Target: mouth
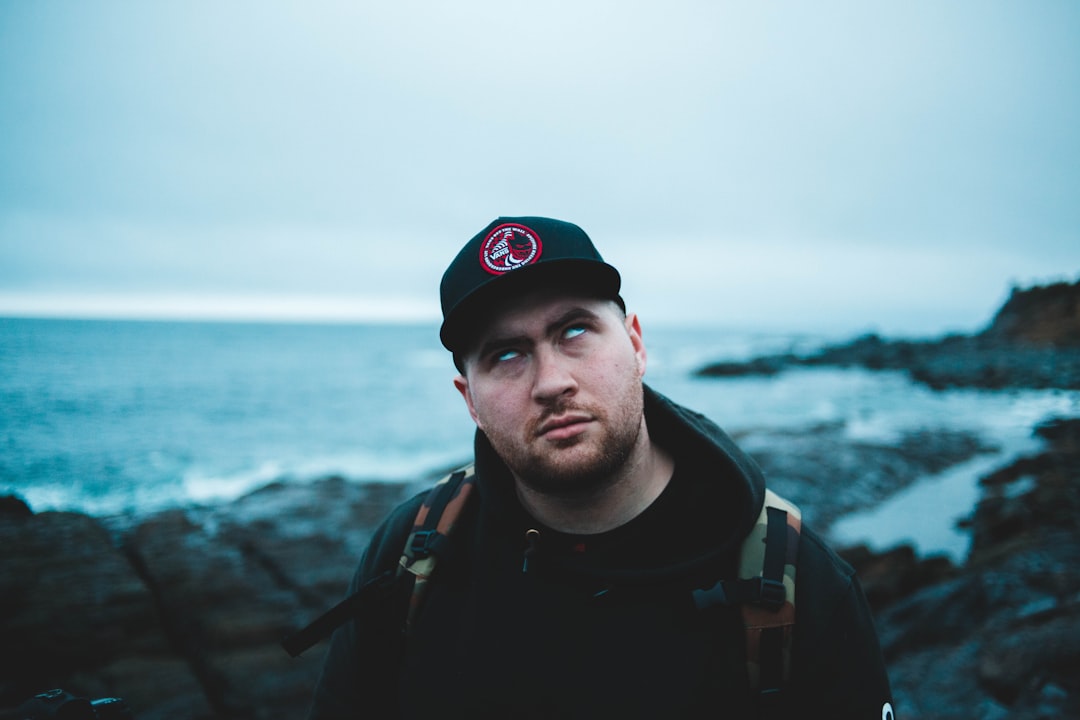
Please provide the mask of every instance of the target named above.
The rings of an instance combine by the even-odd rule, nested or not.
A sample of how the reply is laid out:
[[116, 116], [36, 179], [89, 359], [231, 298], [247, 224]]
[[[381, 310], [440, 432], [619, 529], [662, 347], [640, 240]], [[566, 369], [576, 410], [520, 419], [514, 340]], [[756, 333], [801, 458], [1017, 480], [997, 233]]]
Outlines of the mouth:
[[578, 413], [569, 413], [549, 418], [540, 425], [537, 431], [537, 436], [552, 440], [564, 440], [575, 436], [585, 431], [589, 423], [593, 421], [592, 417], [586, 414]]

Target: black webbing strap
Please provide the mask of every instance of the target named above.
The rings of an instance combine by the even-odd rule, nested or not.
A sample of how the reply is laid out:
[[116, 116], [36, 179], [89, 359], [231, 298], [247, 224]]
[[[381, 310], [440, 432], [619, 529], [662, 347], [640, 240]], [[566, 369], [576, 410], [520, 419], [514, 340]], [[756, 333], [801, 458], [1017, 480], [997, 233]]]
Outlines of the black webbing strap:
[[309, 649], [357, 614], [374, 592], [381, 590], [393, 584], [395, 577], [394, 571], [388, 571], [362, 584], [356, 592], [350, 595], [306, 626], [284, 638], [281, 645], [291, 657], [296, 657]]
[[760, 665], [760, 691], [763, 696], [773, 692], [778, 692], [782, 683], [782, 677], [783, 627], [773, 627], [762, 629], [760, 639], [761, 648]]
[[787, 539], [788, 527], [786, 510], [771, 506], [767, 508], [767, 521], [764, 565], [762, 575], [762, 595], [759, 599], [759, 603], [772, 609], [779, 609], [786, 599], [786, 589], [783, 580], [787, 551]]
[[[775, 718], [780, 711], [781, 692], [785, 680], [784, 672], [785, 630], [783, 626], [761, 628], [759, 639], [760, 645], [759, 660], [759, 715], [764, 720]], [[767, 508], [767, 520], [762, 587], [772, 589], [774, 594], [771, 600], [774, 604], [772, 609], [777, 610], [784, 604], [786, 593], [783, 578], [788, 546], [788, 532], [787, 511], [771, 506]], [[760, 602], [764, 607], [769, 607], [769, 602]]]

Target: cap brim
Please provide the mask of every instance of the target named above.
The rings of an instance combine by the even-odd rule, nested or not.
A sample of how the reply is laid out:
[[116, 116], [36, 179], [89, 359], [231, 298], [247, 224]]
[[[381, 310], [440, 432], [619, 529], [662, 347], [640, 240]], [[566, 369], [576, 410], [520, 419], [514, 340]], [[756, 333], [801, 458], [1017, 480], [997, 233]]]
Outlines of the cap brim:
[[486, 325], [485, 320], [496, 310], [501, 302], [540, 289], [557, 288], [621, 302], [619, 295], [621, 280], [619, 273], [614, 267], [600, 261], [576, 259], [563, 259], [541, 263], [495, 277], [469, 294], [448, 312], [440, 330], [440, 339], [447, 349], [455, 353], [462, 353]]

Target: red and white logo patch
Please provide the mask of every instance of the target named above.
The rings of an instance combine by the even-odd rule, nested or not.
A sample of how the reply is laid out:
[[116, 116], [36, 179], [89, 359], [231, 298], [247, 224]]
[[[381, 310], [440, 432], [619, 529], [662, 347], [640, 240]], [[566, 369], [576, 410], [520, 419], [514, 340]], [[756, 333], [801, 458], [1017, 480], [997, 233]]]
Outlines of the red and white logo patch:
[[540, 239], [534, 231], [527, 227], [519, 224], [510, 223], [498, 226], [490, 232], [480, 246], [480, 263], [487, 272], [497, 275], [529, 265], [539, 260], [542, 249]]

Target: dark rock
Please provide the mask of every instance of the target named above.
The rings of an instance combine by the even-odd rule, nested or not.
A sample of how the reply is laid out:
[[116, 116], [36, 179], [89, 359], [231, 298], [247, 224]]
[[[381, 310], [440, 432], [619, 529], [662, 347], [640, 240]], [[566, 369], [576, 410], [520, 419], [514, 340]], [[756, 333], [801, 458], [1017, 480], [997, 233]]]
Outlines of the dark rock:
[[1048, 536], [1058, 531], [1075, 531], [1080, 512], [1080, 454], [1077, 450], [1078, 421], [1052, 423], [1039, 430], [1043, 435], [1052, 438], [1050, 449], [1035, 456], [1022, 458], [980, 480], [985, 492], [975, 510], [972, 526], [971, 562], [978, 562], [1028, 546], [1044, 544]]
[[877, 554], [865, 546], [841, 548], [838, 553], [855, 568], [867, 598], [872, 607], [881, 608], [889, 605], [925, 587], [939, 584], [958, 575], [958, 569], [950, 559], [944, 556], [918, 557], [911, 545], [903, 545]]
[[797, 361], [796, 355], [784, 355], [761, 357], [745, 362], [720, 362], [714, 363], [701, 370], [699, 374], [713, 377], [735, 377], [747, 375], [770, 376], [778, 374], [790, 364]]
[[1036, 435], [1052, 443], [1054, 447], [1060, 451], [1075, 454], [1080, 453], [1080, 419], [1070, 418], [1053, 418], [1038, 425], [1035, 429]]
[[31, 517], [33, 512], [24, 500], [16, 496], [10, 495], [0, 496], [0, 521], [5, 519], [12, 520]]
[[[142, 523], [125, 539], [124, 546], [155, 597], [172, 645], [178, 654], [185, 659], [218, 715], [242, 717], [261, 717], [256, 708], [264, 702], [274, 704], [286, 700], [279, 694], [291, 685], [291, 672], [302, 668], [285, 662], [252, 664], [253, 657], [270, 656], [266, 651], [287, 632], [289, 620], [298, 615], [296, 594], [283, 587], [228, 534], [196, 514], [174, 511], [163, 513]], [[262, 688], [257, 681], [260, 673], [271, 672], [282, 681], [271, 688]], [[270, 690], [266, 698], [252, 698], [252, 692]]]
[[[869, 593], [903, 717], [937, 718], [998, 717], [1021, 718], [1075, 718], [1080, 697], [1080, 575], [1074, 570], [1080, 563], [1077, 520], [1080, 419], [1051, 421], [1037, 431], [1050, 443], [1042, 453], [1021, 459], [983, 478], [984, 495], [967, 523], [974, 540], [965, 565], [907, 594], [881, 591], [879, 564], [887, 559], [852, 556], [859, 568], [869, 568]], [[885, 574], [910, 572], [911, 558], [903, 558]], [[886, 588], [901, 582], [894, 577]]]
[[[1030, 617], [1016, 619], [1001, 631], [989, 634], [979, 650], [976, 667], [980, 685], [1001, 704], [1012, 707], [1018, 704], [1039, 706], [1045, 702], [1042, 696], [1044, 689], [1050, 686], [1070, 697], [1080, 696], [1080, 623], [1076, 623], [1080, 613], [1076, 607], [1054, 608]], [[1069, 708], [1063, 707], [1058, 710], [1068, 712]]]
[[332, 478], [310, 484], [273, 484], [227, 505], [170, 510], [142, 518], [111, 518], [104, 522], [81, 514], [17, 512], [0, 514], [0, 544], [13, 550], [0, 556], [0, 711], [56, 686], [83, 697], [121, 696], [139, 720], [190, 718], [290, 719], [304, 717], [326, 648], [323, 643], [295, 660], [280, 647], [280, 640], [340, 600], [376, 524], [413, 489], [402, 485], [351, 482]]
[[1013, 288], [1009, 298], [996, 314], [990, 325], [983, 332], [983, 337], [996, 339], [1012, 344], [1058, 347], [1080, 347], [1080, 281], [1071, 284], [1062, 282], [1025, 289]]
[[93, 697], [123, 694], [144, 718], [167, 718], [170, 708], [183, 707], [187, 717], [208, 717], [208, 705], [186, 662], [175, 654], [161, 623], [154, 597], [99, 521], [81, 514], [47, 512], [14, 521], [0, 518], [0, 545], [6, 549], [0, 556], [0, 648], [0, 707], [17, 705], [33, 695], [60, 686], [76, 694]]
[[1080, 389], [1080, 281], [1013, 291], [990, 325], [972, 336], [950, 335], [937, 339], [911, 340], [886, 340], [876, 334], [867, 334], [845, 343], [828, 345], [813, 352], [799, 354], [789, 353], [760, 357], [744, 362], [718, 362], [697, 370], [698, 376], [723, 378], [744, 375], [774, 375], [789, 367], [862, 367], [873, 370], [889, 370], [907, 373], [912, 379], [938, 390], [952, 387], [1064, 389]]

